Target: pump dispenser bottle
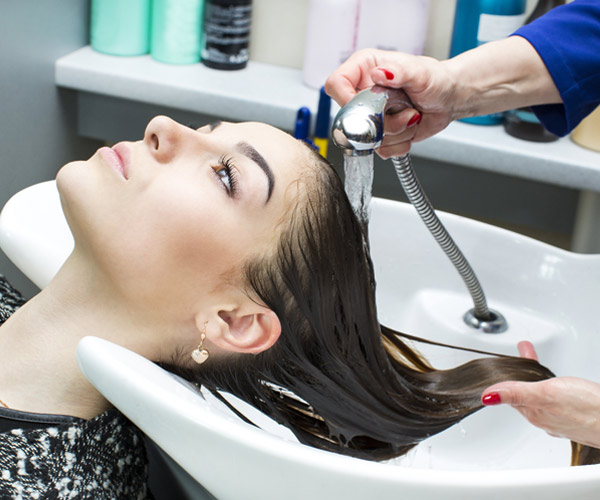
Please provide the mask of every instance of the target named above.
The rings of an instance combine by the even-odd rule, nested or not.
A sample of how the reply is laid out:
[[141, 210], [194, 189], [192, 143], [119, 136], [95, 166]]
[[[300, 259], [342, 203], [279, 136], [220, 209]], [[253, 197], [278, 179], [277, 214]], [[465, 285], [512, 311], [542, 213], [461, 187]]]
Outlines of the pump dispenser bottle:
[[[398, 51], [419, 55], [423, 53], [427, 30], [430, 0], [361, 0], [357, 34], [356, 50], [367, 48], [375, 48], [383, 50]], [[398, 29], [399, 23], [403, 28]]]
[[303, 70], [303, 82], [312, 88], [319, 89], [323, 86], [328, 76], [347, 58], [355, 51], [359, 9], [359, 0], [310, 0], [309, 4]]

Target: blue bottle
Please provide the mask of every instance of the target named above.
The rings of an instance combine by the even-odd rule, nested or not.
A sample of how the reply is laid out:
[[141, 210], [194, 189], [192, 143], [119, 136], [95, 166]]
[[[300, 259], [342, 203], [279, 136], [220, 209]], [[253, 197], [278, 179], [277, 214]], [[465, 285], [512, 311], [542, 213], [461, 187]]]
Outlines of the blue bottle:
[[[451, 41], [450, 58], [487, 42], [504, 38], [524, 24], [525, 18], [526, 0], [457, 0], [453, 31]], [[503, 117], [503, 113], [495, 113], [493, 114], [461, 119], [465, 122], [484, 125], [490, 125], [501, 124]]]

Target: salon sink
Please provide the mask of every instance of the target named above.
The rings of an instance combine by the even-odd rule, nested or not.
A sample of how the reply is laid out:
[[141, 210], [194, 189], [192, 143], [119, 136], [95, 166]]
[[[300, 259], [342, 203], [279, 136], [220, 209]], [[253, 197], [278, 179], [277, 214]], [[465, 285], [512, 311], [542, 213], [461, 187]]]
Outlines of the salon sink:
[[36, 285], [41, 289], [47, 285], [72, 251], [74, 243], [71, 233], [63, 214], [55, 181], [47, 181], [29, 187], [13, 195], [0, 212], [0, 247], [11, 261]]
[[[78, 346], [78, 359], [83, 372], [102, 393], [219, 500], [256, 499], [405, 499], [486, 500], [510, 498], [514, 500], [597, 499], [600, 488], [600, 465], [569, 467], [570, 442], [552, 437], [528, 424], [510, 407], [487, 408], [421, 444], [406, 456], [384, 463], [371, 463], [300, 445], [291, 433], [244, 403], [227, 394], [223, 395], [259, 427], [247, 425], [211, 394], [203, 392], [138, 355], [101, 339], [86, 337]], [[532, 340], [542, 361], [558, 375], [574, 375], [600, 381], [600, 369], [594, 355], [600, 351], [600, 325], [594, 318], [600, 280], [600, 255], [577, 255], [504, 230], [448, 214], [438, 214], [476, 271], [492, 308], [504, 314], [509, 324], [508, 332], [493, 335], [471, 330], [461, 317], [472, 305], [463, 283], [409, 204], [374, 199], [370, 234], [378, 284], [378, 305], [382, 322], [398, 330], [437, 341], [489, 351], [515, 354], [518, 340]], [[16, 265], [42, 288], [70, 253], [73, 243], [62, 214], [53, 182], [30, 187], [10, 200], [0, 216], [0, 246]], [[468, 353], [416, 344], [436, 367], [445, 368], [475, 357]]]

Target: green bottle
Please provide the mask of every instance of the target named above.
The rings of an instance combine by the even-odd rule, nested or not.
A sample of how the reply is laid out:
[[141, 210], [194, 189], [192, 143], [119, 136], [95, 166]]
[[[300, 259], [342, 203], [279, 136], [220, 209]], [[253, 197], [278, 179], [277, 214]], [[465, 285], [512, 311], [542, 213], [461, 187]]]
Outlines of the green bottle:
[[111, 55], [130, 56], [146, 54], [149, 50], [149, 37], [151, 4], [150, 0], [92, 0], [91, 5], [90, 28], [90, 43], [93, 49], [99, 52]]
[[158, 61], [174, 64], [192, 64], [200, 61], [200, 54], [204, 0], [154, 0], [152, 14], [151, 56]]

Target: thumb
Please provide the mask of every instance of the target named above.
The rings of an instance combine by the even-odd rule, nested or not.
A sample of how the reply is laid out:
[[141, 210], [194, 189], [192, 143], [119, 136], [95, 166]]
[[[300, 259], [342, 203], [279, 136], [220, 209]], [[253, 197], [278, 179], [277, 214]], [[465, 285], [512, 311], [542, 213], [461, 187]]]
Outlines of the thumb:
[[515, 407], [524, 406], [531, 407], [542, 406], [544, 402], [540, 396], [541, 392], [538, 387], [539, 382], [524, 382], [510, 381], [508, 382], [502, 382], [491, 386], [484, 390], [482, 397], [482, 405], [489, 406], [503, 404], [508, 404]]
[[341, 106], [344, 105], [357, 94], [356, 86], [348, 76], [338, 71], [336, 71], [329, 76], [325, 84], [325, 90], [328, 95]]

